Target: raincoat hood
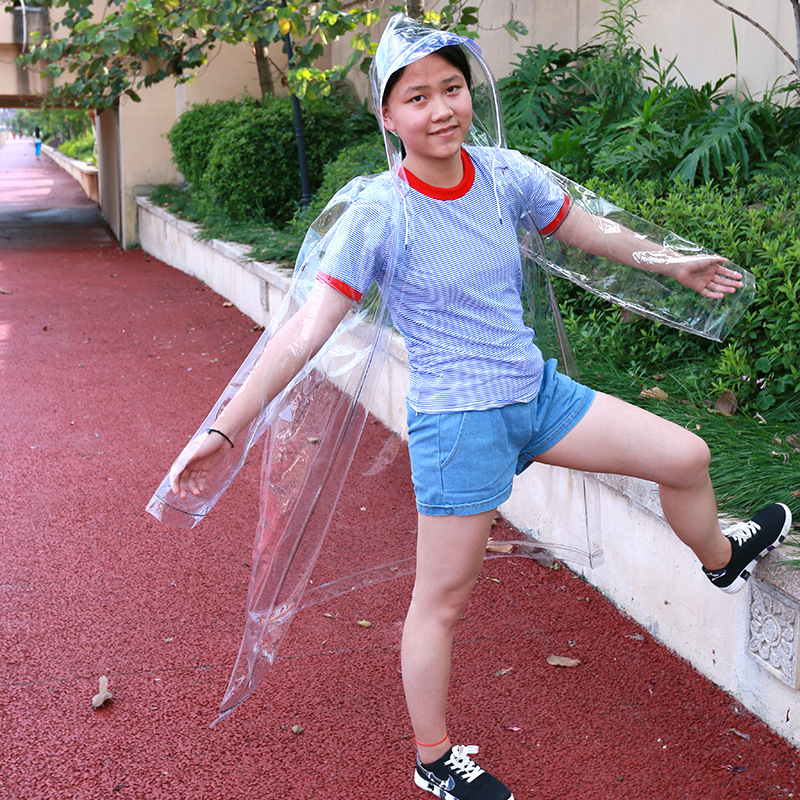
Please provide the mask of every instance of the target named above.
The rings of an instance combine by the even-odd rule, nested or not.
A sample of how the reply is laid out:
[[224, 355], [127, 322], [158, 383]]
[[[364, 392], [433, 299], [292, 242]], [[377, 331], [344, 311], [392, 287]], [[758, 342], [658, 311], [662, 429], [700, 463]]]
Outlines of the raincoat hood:
[[373, 110], [383, 135], [390, 169], [399, 168], [402, 158], [396, 135], [386, 130], [382, 115], [382, 105], [388, 81], [395, 72], [444, 47], [459, 46], [468, 60], [471, 76], [471, 93], [473, 101], [473, 121], [466, 143], [480, 146], [505, 147], [505, 142], [500, 97], [494, 78], [483, 59], [480, 47], [471, 39], [446, 31], [436, 30], [404, 15], [398, 14], [391, 18], [382, 36], [370, 68], [370, 94]]

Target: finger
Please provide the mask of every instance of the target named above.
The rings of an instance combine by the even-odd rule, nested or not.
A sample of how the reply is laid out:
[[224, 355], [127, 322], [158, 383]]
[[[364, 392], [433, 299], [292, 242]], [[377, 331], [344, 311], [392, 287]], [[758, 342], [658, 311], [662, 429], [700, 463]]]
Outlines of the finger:
[[720, 277], [740, 282], [743, 280], [743, 275], [737, 271], [721, 266], [717, 267], [717, 275]]
[[193, 471], [189, 477], [189, 489], [193, 495], [198, 496], [202, 491], [205, 484], [205, 473], [201, 471]]

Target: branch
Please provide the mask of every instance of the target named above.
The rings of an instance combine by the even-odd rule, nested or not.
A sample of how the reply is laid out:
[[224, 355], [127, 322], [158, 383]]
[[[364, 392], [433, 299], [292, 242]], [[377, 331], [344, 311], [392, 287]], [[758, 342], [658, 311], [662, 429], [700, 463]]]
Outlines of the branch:
[[[713, 2], [745, 20], [751, 24], [767, 36], [778, 49], [785, 55], [796, 70], [799, 69], [798, 62], [775, 38], [772, 34], [756, 21], [742, 12], [718, 0], [713, 0]], [[795, 8], [796, 16], [797, 12], [798, 0], [790, 0]]]
[[800, 0], [790, 0], [792, 5], [795, 19], [795, 29], [798, 53], [798, 57], [795, 63], [798, 76], [800, 78]]

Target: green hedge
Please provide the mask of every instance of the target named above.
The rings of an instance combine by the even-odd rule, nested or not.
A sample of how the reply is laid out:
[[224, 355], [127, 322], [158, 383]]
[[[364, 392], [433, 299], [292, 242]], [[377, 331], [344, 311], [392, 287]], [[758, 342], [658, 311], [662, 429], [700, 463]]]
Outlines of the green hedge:
[[386, 170], [388, 165], [387, 158], [382, 137], [378, 132], [365, 137], [363, 141], [344, 147], [333, 160], [324, 167], [322, 181], [308, 209], [296, 213], [291, 224], [296, 231], [304, 233], [335, 193], [355, 177], [378, 173]]
[[253, 104], [253, 100], [227, 100], [214, 103], [206, 103], [195, 105], [181, 115], [168, 134], [168, 140], [172, 149], [173, 159], [179, 170], [187, 181], [192, 185], [199, 186], [207, 169], [209, 156], [218, 134], [228, 119], [237, 114], [241, 104], [248, 103]]
[[709, 371], [701, 375], [706, 397], [711, 402], [724, 391], [733, 391], [741, 406], [777, 420], [795, 417], [800, 409], [800, 203], [800, 190], [796, 182], [777, 177], [756, 176], [747, 186], [720, 188], [707, 185], [693, 188], [681, 183], [637, 182], [626, 184], [602, 180], [587, 181], [591, 188], [614, 203], [720, 253], [754, 273], [758, 286], [755, 300], [722, 346], [648, 321], [630, 322], [605, 302], [565, 283], [559, 286], [573, 344], [578, 352], [599, 352], [640, 377], [682, 369], [701, 360]]
[[72, 158], [92, 164], [96, 164], [96, 158], [94, 153], [95, 141], [94, 132], [90, 132], [78, 138], [65, 141], [59, 145], [58, 150], [68, 157]]
[[[203, 189], [222, 211], [235, 220], [257, 219], [283, 223], [290, 219], [299, 206], [301, 191], [298, 149], [291, 100], [287, 98], [266, 98], [259, 103], [242, 103], [220, 128], [215, 138], [202, 184]], [[348, 124], [349, 111], [346, 105], [335, 98], [330, 97], [323, 100], [306, 100], [302, 107], [309, 175], [312, 191], [320, 185], [324, 165], [335, 157], [343, 146], [352, 142], [352, 133]]]

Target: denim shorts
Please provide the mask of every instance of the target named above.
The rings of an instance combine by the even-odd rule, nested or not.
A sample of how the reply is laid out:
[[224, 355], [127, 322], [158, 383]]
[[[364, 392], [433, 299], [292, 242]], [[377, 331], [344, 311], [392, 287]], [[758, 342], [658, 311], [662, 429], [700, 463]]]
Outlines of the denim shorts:
[[418, 412], [408, 407], [409, 449], [417, 508], [420, 514], [435, 516], [477, 514], [494, 509], [510, 497], [514, 476], [528, 467], [533, 459], [553, 446], [568, 433], [587, 412], [595, 396], [593, 390], [556, 371], [556, 360], [549, 360], [545, 365], [542, 384], [538, 395], [531, 401], [486, 410], [431, 414]]

